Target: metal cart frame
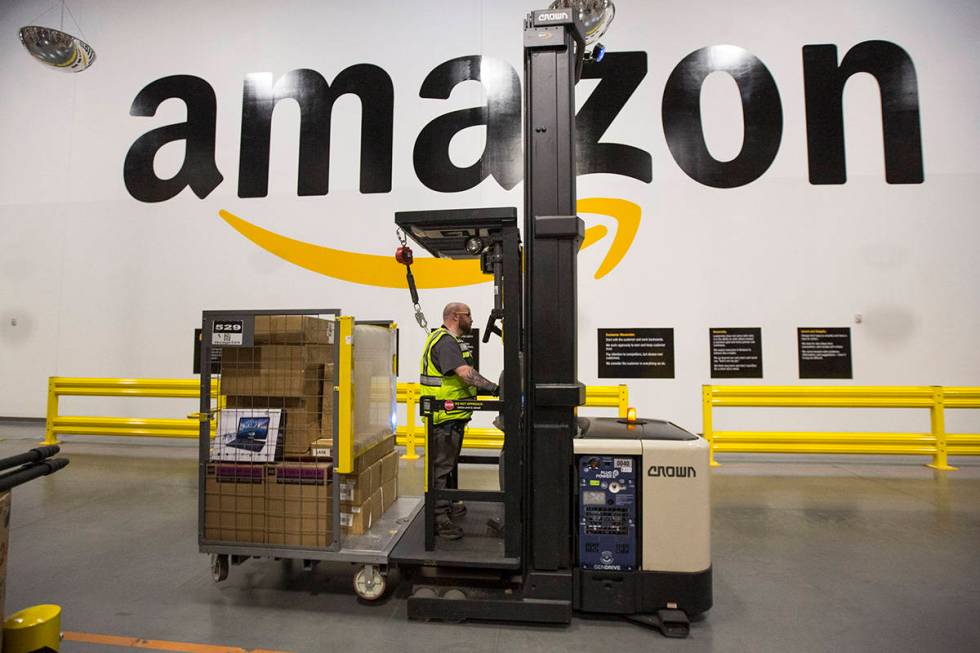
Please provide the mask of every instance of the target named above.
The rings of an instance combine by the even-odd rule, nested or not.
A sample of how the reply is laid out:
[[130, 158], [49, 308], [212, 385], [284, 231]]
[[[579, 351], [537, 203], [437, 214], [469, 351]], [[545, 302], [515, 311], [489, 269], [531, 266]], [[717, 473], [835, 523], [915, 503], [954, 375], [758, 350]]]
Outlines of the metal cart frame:
[[[200, 359], [201, 371], [199, 450], [198, 533], [199, 552], [211, 554], [211, 577], [218, 583], [227, 577], [230, 565], [239, 564], [250, 558], [297, 559], [305, 562], [318, 561], [342, 562], [362, 565], [354, 580], [355, 591], [362, 599], [375, 600], [384, 595], [391, 551], [424, 505], [420, 497], [398, 497], [388, 511], [364, 534], [344, 537], [341, 525], [340, 486], [343, 477], [354, 470], [352, 409], [353, 395], [352, 383], [354, 338], [353, 333], [355, 324], [385, 325], [396, 330], [394, 322], [365, 321], [355, 322], [354, 317], [342, 315], [340, 308], [323, 309], [218, 310], [203, 312]], [[211, 377], [212, 348], [231, 346], [252, 346], [255, 316], [319, 316], [332, 315], [336, 321], [333, 358], [337, 367], [337, 381], [332, 389], [335, 409], [333, 413], [334, 452], [330, 500], [332, 504], [331, 529], [333, 536], [330, 545], [324, 548], [301, 546], [286, 546], [207, 539], [205, 532], [205, 505], [206, 469], [210, 459], [212, 423], [221, 407], [212, 408]], [[213, 345], [212, 336], [215, 320], [241, 320], [243, 324], [243, 342], [238, 345]]]

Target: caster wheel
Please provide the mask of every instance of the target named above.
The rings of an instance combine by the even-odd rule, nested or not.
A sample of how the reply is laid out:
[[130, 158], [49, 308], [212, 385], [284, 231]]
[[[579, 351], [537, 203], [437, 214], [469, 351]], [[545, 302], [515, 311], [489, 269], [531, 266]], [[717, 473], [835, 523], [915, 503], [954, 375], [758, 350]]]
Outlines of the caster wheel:
[[382, 597], [386, 588], [386, 580], [377, 567], [368, 565], [361, 568], [355, 575], [353, 581], [354, 590], [358, 597], [366, 601], [376, 601]]
[[411, 597], [418, 598], [437, 598], [437, 593], [432, 589], [427, 587], [423, 587], [414, 591]]
[[[452, 601], [465, 600], [466, 596], [463, 591], [454, 588], [446, 591], [442, 596], [443, 599]], [[448, 623], [459, 624], [465, 622], [465, 617], [458, 615], [447, 617], [444, 619]]]
[[224, 581], [228, 577], [229, 569], [229, 558], [227, 555], [219, 554], [211, 554], [211, 575], [214, 582], [217, 583]]
[[402, 575], [400, 569], [394, 565], [390, 565], [387, 570], [386, 579], [387, 586], [393, 590], [399, 589], [402, 579]]

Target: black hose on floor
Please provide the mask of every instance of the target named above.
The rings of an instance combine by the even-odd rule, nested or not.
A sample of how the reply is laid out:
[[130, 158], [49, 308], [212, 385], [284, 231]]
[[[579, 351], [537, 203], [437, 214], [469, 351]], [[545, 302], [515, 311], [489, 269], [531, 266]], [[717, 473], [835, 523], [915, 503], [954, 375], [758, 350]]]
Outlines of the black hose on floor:
[[0, 470], [3, 470], [22, 465], [39, 462], [60, 452], [60, 447], [56, 445], [48, 445], [32, 449], [25, 453], [6, 458], [0, 459]]
[[65, 458], [54, 458], [40, 462], [34, 463], [26, 465], [20, 469], [0, 476], [0, 492], [5, 492], [17, 486], [30, 481], [36, 478], [56, 472], [69, 464], [69, 459]]

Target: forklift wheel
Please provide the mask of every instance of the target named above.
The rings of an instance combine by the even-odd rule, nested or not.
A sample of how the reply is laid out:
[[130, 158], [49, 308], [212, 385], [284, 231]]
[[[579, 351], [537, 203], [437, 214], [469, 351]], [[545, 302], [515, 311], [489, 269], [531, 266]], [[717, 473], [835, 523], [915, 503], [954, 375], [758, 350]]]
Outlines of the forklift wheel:
[[221, 582], [228, 578], [229, 568], [229, 559], [228, 555], [220, 554], [211, 554], [211, 572], [212, 580], [216, 583]]
[[366, 601], [375, 601], [379, 599], [384, 595], [386, 587], [386, 578], [375, 565], [366, 565], [358, 570], [354, 577], [353, 582], [354, 590], [358, 597]]

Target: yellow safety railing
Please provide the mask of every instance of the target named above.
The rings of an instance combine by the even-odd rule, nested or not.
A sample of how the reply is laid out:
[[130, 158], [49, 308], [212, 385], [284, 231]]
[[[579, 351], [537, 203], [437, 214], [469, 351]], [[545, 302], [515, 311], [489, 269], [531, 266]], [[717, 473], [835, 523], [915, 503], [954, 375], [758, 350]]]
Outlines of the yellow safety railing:
[[[704, 385], [702, 390], [703, 432], [711, 447], [711, 466], [717, 466], [713, 453], [874, 454], [911, 455], [931, 455], [933, 461], [927, 466], [941, 470], [955, 470], [948, 462], [948, 455], [980, 455], [980, 434], [950, 434], [945, 432], [945, 409], [980, 409], [980, 387], [903, 386], [726, 386]], [[854, 432], [786, 432], [718, 431], [713, 428], [713, 409], [733, 407], [772, 408], [806, 407], [813, 408], [917, 408], [930, 410], [931, 428], [929, 433]]]
[[[425, 426], [418, 417], [418, 403], [420, 395], [420, 385], [416, 383], [398, 383], [397, 388], [397, 402], [406, 404], [406, 425], [399, 425], [397, 429], [397, 444], [406, 448], [403, 458], [410, 459], [417, 459], [416, 447], [425, 445]], [[615, 386], [586, 386], [586, 406], [616, 408], [619, 417], [626, 417], [629, 399], [628, 385], [617, 385]], [[490, 427], [470, 427], [465, 430], [463, 448], [486, 449], [501, 449], [503, 445], [503, 434], [500, 430]]]
[[[200, 399], [200, 381], [196, 379], [154, 379], [49, 377], [47, 411], [44, 444], [58, 444], [57, 434], [193, 438], [199, 437], [199, 415], [182, 419], [168, 418], [145, 418], [66, 416], [59, 414], [59, 398], [64, 396], [138, 397]], [[211, 393], [216, 396], [218, 384], [216, 380], [212, 380]]]
[[[194, 414], [185, 419], [66, 416], [59, 414], [59, 399], [63, 396], [142, 397], [199, 399], [200, 383], [198, 379], [154, 379], [49, 377], [47, 415], [44, 444], [57, 444], [57, 434], [198, 438], [200, 414]], [[420, 387], [418, 383], [398, 383], [397, 388], [397, 402], [406, 404], [406, 423], [397, 427], [397, 444], [406, 447], [405, 459], [418, 459], [416, 448], [425, 444], [425, 428], [418, 414]], [[624, 385], [611, 386], [591, 386], [586, 388], [586, 406], [616, 408], [618, 416], [626, 417], [629, 398], [628, 387]], [[463, 446], [468, 448], [499, 449], [503, 446], [503, 433], [495, 428], [466, 428]], [[350, 450], [349, 425], [341, 424], [343, 436], [338, 451]], [[218, 396], [218, 379], [212, 379], [211, 396]], [[212, 420], [212, 438], [217, 423]], [[341, 404], [351, 399], [340, 396]]]

